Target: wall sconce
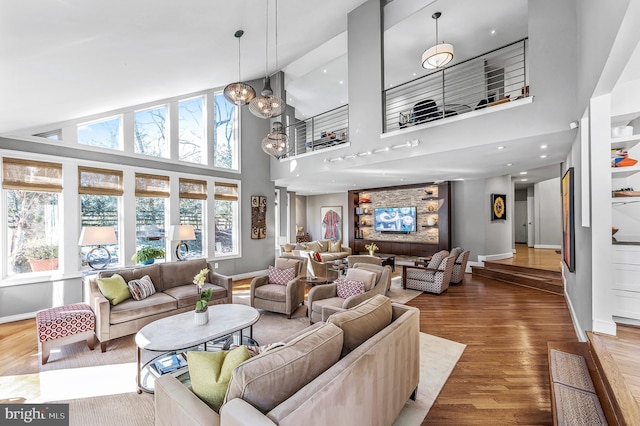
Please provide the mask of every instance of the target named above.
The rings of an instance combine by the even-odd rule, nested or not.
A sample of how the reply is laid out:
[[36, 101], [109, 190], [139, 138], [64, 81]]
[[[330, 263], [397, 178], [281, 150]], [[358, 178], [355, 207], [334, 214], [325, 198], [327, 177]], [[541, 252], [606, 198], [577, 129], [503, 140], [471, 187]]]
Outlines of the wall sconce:
[[[86, 263], [93, 269], [104, 269], [111, 263], [111, 255], [107, 248], [102, 245], [117, 244], [117, 240], [114, 227], [110, 226], [105, 227], [95, 226], [91, 226], [87, 227], [83, 227], [81, 233], [79, 241], [79, 246], [96, 246], [86, 254]], [[98, 254], [102, 250], [106, 255], [103, 266], [98, 266], [101, 264], [95, 261], [103, 257]]]
[[[176, 247], [176, 251], [175, 251], [177, 259], [181, 261], [186, 259], [189, 249], [188, 244], [184, 241], [191, 241], [196, 240], [195, 231], [193, 225], [171, 225], [171, 241], [179, 241]], [[181, 247], [184, 246], [184, 255], [181, 254]]]

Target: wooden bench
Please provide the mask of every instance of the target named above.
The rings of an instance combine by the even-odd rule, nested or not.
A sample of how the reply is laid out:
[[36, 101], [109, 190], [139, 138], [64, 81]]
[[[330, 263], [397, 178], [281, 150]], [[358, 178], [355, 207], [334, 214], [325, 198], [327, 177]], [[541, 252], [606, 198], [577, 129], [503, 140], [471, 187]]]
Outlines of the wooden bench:
[[589, 343], [575, 342], [548, 342], [549, 377], [550, 381], [551, 401], [554, 425], [573, 424], [597, 425], [603, 424], [616, 425], [625, 425], [620, 409], [613, 397], [613, 393], [605, 377], [601, 374], [602, 368], [591, 350]]

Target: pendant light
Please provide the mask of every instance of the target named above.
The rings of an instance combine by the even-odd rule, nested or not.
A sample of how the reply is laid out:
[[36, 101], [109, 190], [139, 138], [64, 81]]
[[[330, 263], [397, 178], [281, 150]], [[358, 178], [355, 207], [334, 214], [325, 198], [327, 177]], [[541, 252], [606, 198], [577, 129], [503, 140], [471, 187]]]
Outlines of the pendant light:
[[271, 131], [262, 141], [262, 148], [264, 152], [279, 159], [284, 156], [288, 140], [288, 136], [287, 136], [282, 123], [278, 121], [273, 123], [273, 127]]
[[[269, 118], [281, 115], [286, 105], [282, 99], [274, 95], [270, 85], [270, 79], [268, 73], [268, 0], [267, 0], [266, 17], [266, 31], [265, 70], [265, 75], [264, 86], [261, 95], [250, 101], [249, 108], [251, 113], [260, 118]], [[277, 51], [277, 0], [276, 3], [275, 15], [276, 21], [275, 32], [276, 38], [276, 69], [278, 68]]]
[[226, 86], [223, 93], [225, 98], [230, 102], [238, 106], [243, 106], [248, 104], [251, 100], [255, 98], [256, 93], [252, 86], [241, 81], [241, 68], [240, 63], [241, 59], [240, 40], [244, 33], [244, 30], [238, 30], [233, 34], [238, 40], [238, 82], [232, 83]]
[[437, 12], [432, 15], [432, 18], [436, 20], [436, 45], [426, 50], [422, 56], [422, 67], [426, 69], [434, 69], [443, 67], [453, 60], [454, 54], [453, 46], [451, 44], [443, 43], [438, 44], [438, 20], [441, 16], [441, 12]]

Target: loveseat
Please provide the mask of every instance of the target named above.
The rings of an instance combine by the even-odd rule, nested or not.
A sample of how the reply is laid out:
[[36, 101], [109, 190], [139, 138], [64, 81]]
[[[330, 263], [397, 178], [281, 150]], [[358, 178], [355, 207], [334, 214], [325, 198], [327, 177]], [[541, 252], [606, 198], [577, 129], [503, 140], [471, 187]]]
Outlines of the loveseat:
[[[196, 259], [187, 261], [165, 263], [115, 270], [101, 271], [97, 274], [86, 276], [84, 282], [84, 291], [85, 303], [90, 305], [96, 316], [96, 335], [101, 343], [101, 348], [104, 353], [108, 341], [120, 337], [136, 333], [144, 326], [158, 319], [195, 309], [195, 304], [199, 297], [196, 287], [193, 283], [194, 276], [207, 267], [210, 271], [203, 289], [212, 288], [212, 294], [209, 304], [232, 303], [232, 279], [214, 272], [213, 266], [204, 259]], [[101, 292], [97, 282], [98, 278], [109, 278], [115, 274], [121, 275], [125, 282], [141, 278], [146, 275], [150, 277], [157, 292], [141, 300], [127, 299], [114, 306]]]
[[281, 245], [281, 250], [282, 256], [296, 256], [306, 258], [310, 252], [319, 253], [323, 263], [324, 262], [345, 258], [352, 254], [352, 249], [342, 244], [341, 241], [335, 242], [328, 240], [320, 240], [303, 243], [289, 244]]
[[415, 398], [419, 377], [419, 309], [392, 303], [387, 297], [378, 295], [349, 310], [332, 315], [327, 321], [314, 324], [293, 337], [285, 345], [249, 359], [234, 369], [219, 415], [172, 375], [161, 376], [155, 383], [155, 425], [160, 426], [180, 424], [199, 425], [333, 425], [391, 425], [409, 398]]

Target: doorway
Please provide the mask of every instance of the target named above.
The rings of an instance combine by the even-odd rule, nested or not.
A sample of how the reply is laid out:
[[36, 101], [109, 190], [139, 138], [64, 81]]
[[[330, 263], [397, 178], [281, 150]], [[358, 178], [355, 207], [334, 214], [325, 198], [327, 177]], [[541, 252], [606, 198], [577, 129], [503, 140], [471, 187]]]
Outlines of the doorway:
[[528, 240], [527, 213], [527, 201], [515, 201], [515, 205], [514, 207], [515, 211], [514, 216], [514, 238], [516, 244], [527, 244]]

